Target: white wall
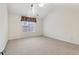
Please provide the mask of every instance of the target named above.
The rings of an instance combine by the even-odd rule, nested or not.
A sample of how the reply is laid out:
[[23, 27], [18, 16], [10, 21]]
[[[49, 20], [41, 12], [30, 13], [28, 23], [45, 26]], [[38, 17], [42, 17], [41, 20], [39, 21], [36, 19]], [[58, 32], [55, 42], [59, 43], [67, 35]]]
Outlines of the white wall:
[[9, 14], [9, 39], [11, 40], [12, 39], [25, 38], [33, 36], [38, 36], [42, 35], [42, 20], [38, 19], [37, 18], [36, 28], [36, 32], [23, 32], [22, 29], [21, 25], [22, 26], [20, 19], [21, 21], [21, 16], [13, 14]]
[[54, 38], [65, 41], [77, 44], [79, 44], [79, 4], [56, 4], [55, 7], [55, 9], [52, 9], [52, 10], [44, 20], [43, 28], [44, 26], [43, 30], [44, 28], [43, 32], [44, 30], [44, 35], [49, 37]]
[[8, 40], [8, 17], [7, 8], [6, 4], [0, 4], [0, 51], [1, 53], [4, 49]]

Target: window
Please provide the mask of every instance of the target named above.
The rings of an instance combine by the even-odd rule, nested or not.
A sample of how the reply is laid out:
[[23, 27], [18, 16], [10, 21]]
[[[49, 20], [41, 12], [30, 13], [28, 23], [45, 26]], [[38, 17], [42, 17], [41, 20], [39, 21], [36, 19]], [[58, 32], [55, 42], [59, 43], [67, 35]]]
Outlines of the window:
[[36, 23], [34, 22], [23, 21], [22, 23], [24, 24], [22, 26], [23, 32], [35, 32], [36, 30]]
[[32, 17], [21, 16], [22, 28], [23, 32], [35, 32], [36, 30], [36, 21], [37, 23], [36, 18]]

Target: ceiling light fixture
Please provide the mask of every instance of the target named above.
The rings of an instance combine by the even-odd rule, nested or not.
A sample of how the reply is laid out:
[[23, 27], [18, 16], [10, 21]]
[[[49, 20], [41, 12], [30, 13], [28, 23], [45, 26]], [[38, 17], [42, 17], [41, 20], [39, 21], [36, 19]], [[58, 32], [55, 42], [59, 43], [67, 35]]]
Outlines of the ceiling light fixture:
[[44, 3], [40, 3], [38, 4], [40, 8], [41, 7], [42, 7], [46, 4]]
[[36, 17], [40, 15], [38, 14], [37, 13], [38, 7], [42, 7], [46, 4], [45, 3], [41, 3], [35, 4], [32, 3], [30, 6], [30, 10], [29, 8], [27, 15], [30, 16]]

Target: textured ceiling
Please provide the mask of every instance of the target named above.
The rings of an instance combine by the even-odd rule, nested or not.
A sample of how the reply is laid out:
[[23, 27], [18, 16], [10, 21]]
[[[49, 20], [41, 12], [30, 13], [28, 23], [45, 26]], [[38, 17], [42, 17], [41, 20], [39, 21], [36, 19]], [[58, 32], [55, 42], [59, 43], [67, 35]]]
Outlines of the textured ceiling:
[[[30, 11], [31, 4], [29, 3], [7, 3], [8, 8], [8, 12], [12, 14], [15, 14], [23, 16], [23, 15], [26, 16], [27, 16], [29, 9]], [[37, 13], [36, 14], [40, 15], [38, 17], [43, 19], [52, 9], [53, 11], [54, 5], [52, 3], [46, 4], [42, 7], [39, 7], [37, 3], [34, 3], [35, 6], [38, 6], [34, 9], [36, 10], [37, 8]]]

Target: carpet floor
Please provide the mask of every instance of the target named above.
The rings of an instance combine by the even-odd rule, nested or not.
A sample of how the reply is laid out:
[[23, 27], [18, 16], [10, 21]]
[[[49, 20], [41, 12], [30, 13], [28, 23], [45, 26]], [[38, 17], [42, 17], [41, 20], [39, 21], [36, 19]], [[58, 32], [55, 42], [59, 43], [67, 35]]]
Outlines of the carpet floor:
[[13, 40], [9, 40], [7, 46], [6, 45], [6, 50], [5, 55], [78, 55], [79, 53], [79, 45], [77, 45], [66, 42], [54, 39], [43, 37], [33, 37], [31, 38], [21, 39]]

